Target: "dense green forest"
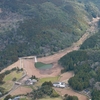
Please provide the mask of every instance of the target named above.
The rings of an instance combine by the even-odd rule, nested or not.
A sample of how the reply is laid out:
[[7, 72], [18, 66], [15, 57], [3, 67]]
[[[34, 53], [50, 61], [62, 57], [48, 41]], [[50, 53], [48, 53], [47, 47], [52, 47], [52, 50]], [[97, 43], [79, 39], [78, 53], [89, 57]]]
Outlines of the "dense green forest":
[[[75, 74], [74, 77], [70, 78], [69, 81], [69, 85], [75, 90], [81, 91], [88, 88], [91, 90], [91, 94], [93, 97], [93, 99], [91, 100], [97, 100], [95, 96], [96, 95], [100, 96], [99, 95], [98, 87], [96, 83], [100, 82], [100, 50], [93, 50], [89, 49], [87, 50], [80, 50], [71, 52], [66, 55], [59, 60], [59, 64], [63, 66], [65, 68], [62, 71], [62, 73], [68, 71], [74, 71]], [[97, 91], [95, 92], [92, 90], [96, 89]]]
[[51, 82], [45, 82], [41, 85], [42, 86], [37, 89], [34, 89], [32, 93], [31, 92], [33, 100], [38, 100], [36, 99], [42, 98], [47, 96], [54, 97], [59, 97], [59, 94], [51, 87], [53, 86]]
[[99, 50], [100, 48], [100, 30], [98, 33], [94, 35], [89, 38], [82, 44], [80, 48], [83, 49], [90, 49]]
[[93, 96], [92, 100], [100, 100], [100, 91], [94, 90], [93, 89], [92, 96]]
[[[70, 79], [69, 82], [70, 86], [74, 89], [77, 90], [82, 90], [88, 88], [92, 89], [91, 90], [92, 100], [99, 100], [100, 92], [99, 86], [100, 78], [100, 30], [98, 33], [92, 36], [85, 41], [81, 46], [79, 51], [74, 51], [72, 52], [60, 59], [59, 64], [61, 64], [64, 68], [64, 70], [62, 72], [69, 70], [73, 70], [75, 72], [75, 76]], [[100, 27], [99, 22], [100, 24], [100, 20], [98, 23], [99, 28]]]
[[0, 67], [1, 69], [14, 62], [19, 59], [18, 58], [18, 57], [23, 56], [35, 55], [42, 56], [48, 55], [70, 46], [73, 42], [77, 41], [85, 32], [88, 27], [89, 27], [88, 22], [89, 21], [94, 17], [98, 16], [99, 12], [97, 6], [92, 2], [86, 2], [88, 3], [78, 1], [78, 0], [28, 0], [0, 0], [0, 23], [1, 21], [0, 30]]

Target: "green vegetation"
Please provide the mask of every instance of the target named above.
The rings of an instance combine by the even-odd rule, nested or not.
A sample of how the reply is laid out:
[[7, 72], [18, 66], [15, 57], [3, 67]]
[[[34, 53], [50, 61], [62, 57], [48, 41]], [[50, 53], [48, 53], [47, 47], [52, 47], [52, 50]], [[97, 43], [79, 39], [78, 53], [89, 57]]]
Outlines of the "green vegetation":
[[26, 98], [20, 98], [20, 100], [29, 100]]
[[40, 62], [36, 62], [38, 63], [35, 63], [35, 67], [39, 69], [47, 69], [52, 68], [52, 64], [45, 64]]
[[[99, 39], [99, 35], [100, 32], [98, 32], [98, 34], [96, 34], [85, 41], [81, 47], [81, 50], [71, 52], [63, 57], [59, 60], [59, 64], [60, 64], [64, 67], [64, 71], [63, 69], [62, 72], [71, 71], [69, 70], [74, 70], [75, 76], [69, 79], [69, 83], [72, 88], [76, 90], [80, 90], [79, 91], [87, 88], [91, 88], [90, 89], [92, 92], [93, 99], [91, 100], [98, 100], [100, 93], [99, 95], [99, 90], [94, 90], [96, 91], [92, 90], [97, 88], [95, 86], [96, 82], [100, 82], [100, 52], [99, 47], [100, 45], [99, 41], [100, 43]], [[94, 45], [91, 44], [93, 43]], [[94, 41], [96, 42], [93, 42]]]
[[[0, 84], [0, 91], [4, 94], [7, 92], [12, 88], [13, 84], [14, 84], [13, 79], [16, 78], [16, 80], [20, 79], [22, 77], [23, 73], [23, 71], [13, 70], [14, 71], [10, 70], [12, 71], [6, 71], [0, 75], [0, 77], [1, 75], [2, 77], [1, 81], [2, 80]], [[8, 72], [9, 72], [9, 73], [8, 74]], [[5, 75], [3, 76], [2, 75]]]
[[50, 77], [42, 78], [39, 80], [39, 84], [42, 84], [47, 81], [47, 82], [52, 81], [50, 82], [55, 82], [59, 80], [59, 76], [55, 76], [57, 77]]
[[62, 98], [58, 97], [59, 98], [54, 98], [46, 97], [42, 99], [38, 99], [41, 100], [62, 100]]
[[76, 96], [72, 96], [65, 94], [64, 98], [65, 96], [64, 100], [78, 100], [78, 97]]
[[100, 30], [98, 33], [92, 36], [83, 43], [80, 48], [83, 49], [96, 49], [96, 50], [100, 49], [100, 43], [99, 45], [100, 41]]
[[94, 90], [93, 89], [92, 96], [92, 100], [100, 100], [100, 91]]
[[87, 61], [88, 57], [87, 52], [85, 51], [74, 51], [70, 53], [69, 53], [63, 57], [59, 60], [59, 64], [63, 66], [64, 67], [64, 71], [68, 71], [76, 69], [76, 67], [74, 66], [76, 66], [83, 61]]
[[[99, 13], [94, 1], [88, 2], [79, 2], [79, 0], [30, 0], [31, 1], [25, 0], [4, 0], [0, 2], [0, 6], [2, 10], [2, 13], [0, 13], [2, 21], [4, 17], [5, 18], [12, 19], [10, 23], [9, 23], [8, 19], [5, 24], [1, 22], [0, 35], [0, 67], [1, 69], [14, 62], [18, 60], [18, 57], [22, 56], [33, 55], [44, 56], [52, 54], [60, 50], [70, 46], [73, 42], [77, 41], [85, 32], [86, 30], [89, 26], [87, 20], [91, 20], [93, 16], [94, 17], [98, 16]], [[99, 2], [98, 0], [95, 1]], [[23, 21], [19, 20], [22, 19]]]
[[47, 96], [54, 97], [59, 97], [59, 95], [52, 87], [52, 83], [50, 82], [44, 82], [41, 86], [41, 88], [40, 86], [37, 90], [33, 90], [33, 91], [32, 93], [33, 97], [34, 100], [47, 97]]

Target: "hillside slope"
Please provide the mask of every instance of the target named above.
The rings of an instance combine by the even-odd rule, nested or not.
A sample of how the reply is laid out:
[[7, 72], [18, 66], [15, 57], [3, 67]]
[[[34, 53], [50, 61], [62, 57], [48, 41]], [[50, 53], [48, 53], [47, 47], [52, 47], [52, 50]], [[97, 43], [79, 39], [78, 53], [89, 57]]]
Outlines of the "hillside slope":
[[[95, 17], [99, 15], [99, 11], [95, 4], [91, 2], [91, 6], [89, 6], [89, 10], [86, 9], [87, 5], [83, 2], [79, 2], [71, 0], [41, 0], [14, 0], [0, 0], [0, 23], [1, 21], [0, 30], [0, 67], [5, 67], [18, 59], [18, 57], [22, 56], [31, 55], [37, 55], [41, 56], [48, 55], [70, 46], [73, 42], [77, 41], [85, 32], [86, 30], [89, 26], [88, 22], [93, 18], [91, 17]], [[91, 13], [87, 13], [90, 12], [91, 10]]]

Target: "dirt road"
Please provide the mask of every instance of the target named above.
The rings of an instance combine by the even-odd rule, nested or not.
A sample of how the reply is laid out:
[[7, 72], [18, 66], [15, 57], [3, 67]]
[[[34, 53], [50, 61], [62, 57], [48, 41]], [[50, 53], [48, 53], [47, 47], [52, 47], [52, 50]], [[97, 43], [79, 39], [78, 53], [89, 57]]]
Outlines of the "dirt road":
[[38, 62], [51, 63], [56, 62], [62, 57], [68, 53], [75, 50], [78, 50], [81, 44], [89, 37], [94, 33], [97, 31], [97, 22], [100, 18], [97, 17], [96, 19], [95, 17], [91, 23], [91, 26], [86, 32], [77, 42], [72, 44], [73, 45], [69, 47], [63, 50], [62, 50], [55, 54], [50, 56], [39, 58], [38, 57]]

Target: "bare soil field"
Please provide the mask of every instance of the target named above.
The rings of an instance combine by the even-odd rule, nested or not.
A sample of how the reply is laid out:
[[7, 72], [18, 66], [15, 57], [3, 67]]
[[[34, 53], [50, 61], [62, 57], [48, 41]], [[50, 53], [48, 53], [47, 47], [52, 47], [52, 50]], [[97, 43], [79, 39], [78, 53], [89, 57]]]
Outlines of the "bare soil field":
[[33, 90], [30, 88], [24, 87], [20, 87], [18, 88], [10, 94], [13, 95], [11, 96], [22, 94], [26, 94], [31, 92]]
[[66, 81], [67, 79], [67, 81], [72, 77], [74, 76], [74, 72], [70, 71], [71, 72], [68, 72], [61, 74], [59, 82], [60, 81]]
[[73, 91], [74, 90], [68, 89], [55, 88], [56, 91], [63, 96], [66, 94], [73, 96], [77, 96], [79, 100], [88, 100], [88, 98], [86, 96]]
[[[39, 78], [49, 77], [53, 77], [58, 75], [58, 73], [59, 75], [62, 68], [61, 66], [56, 63], [53, 63], [53, 67], [50, 69], [46, 69], [44, 70], [40, 69], [42, 70], [35, 68], [34, 64], [34, 60], [30, 59], [28, 60], [23, 60], [23, 65], [24, 63], [23, 67], [25, 70], [28, 76], [30, 76], [34, 75]], [[27, 69], [27, 70], [26, 71], [26, 69]]]

